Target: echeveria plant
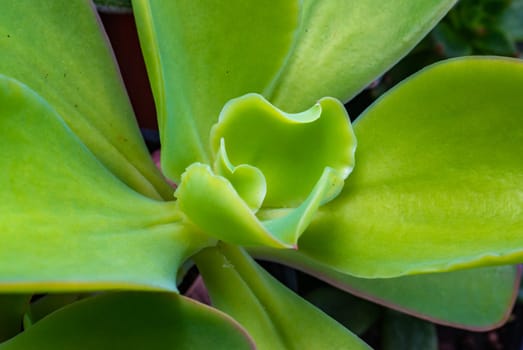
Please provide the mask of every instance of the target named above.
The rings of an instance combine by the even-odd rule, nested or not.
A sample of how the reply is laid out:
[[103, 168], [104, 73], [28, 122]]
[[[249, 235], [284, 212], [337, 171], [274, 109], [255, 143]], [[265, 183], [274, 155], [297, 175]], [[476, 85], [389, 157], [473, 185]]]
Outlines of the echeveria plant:
[[[0, 214], [0, 301], [0, 329], [0, 349], [63, 348], [87, 349], [118, 348], [155, 349], [173, 348], [362, 349], [369, 348], [348, 330], [282, 285], [257, 265], [251, 256], [282, 262], [311, 273], [343, 289], [437, 322], [479, 330], [494, 327], [505, 320], [519, 279], [519, 269], [510, 265], [521, 261], [523, 254], [523, 99], [523, 63], [516, 59], [464, 57], [435, 65], [408, 79], [375, 103], [351, 126], [343, 105], [407, 53], [453, 5], [456, 1], [352, 1], [348, 0], [214, 1], [133, 1], [133, 9], [157, 107], [162, 149], [162, 171], [177, 187], [175, 191], [155, 167], [143, 143], [111, 53], [91, 3], [85, 0], [3, 1], [0, 13]], [[193, 262], [199, 268], [215, 309], [177, 294], [177, 285]], [[28, 304], [34, 293], [69, 293], [48, 295]]]

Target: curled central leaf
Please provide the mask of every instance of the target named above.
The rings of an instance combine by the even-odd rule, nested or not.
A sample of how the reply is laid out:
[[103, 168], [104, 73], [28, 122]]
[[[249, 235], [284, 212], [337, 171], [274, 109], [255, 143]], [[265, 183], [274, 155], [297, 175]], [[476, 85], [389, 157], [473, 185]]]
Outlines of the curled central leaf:
[[300, 236], [305, 230], [320, 206], [336, 197], [343, 187], [344, 180], [350, 173], [354, 164], [355, 138], [343, 105], [335, 99], [325, 98], [305, 112], [294, 114], [285, 113], [272, 105], [258, 94], [249, 94], [227, 102], [220, 115], [219, 121], [211, 131], [211, 146], [214, 159], [213, 168], [203, 164], [194, 164], [187, 169], [176, 192], [179, 207], [189, 220], [209, 235], [228, 242], [248, 246], [264, 245], [282, 248], [295, 248]]
[[307, 197], [327, 166], [338, 171], [341, 177], [346, 178], [352, 170], [354, 164], [355, 138], [351, 128], [343, 105], [335, 99], [325, 97], [311, 108], [301, 113], [291, 114], [281, 111], [257, 94], [249, 94], [228, 102], [220, 114], [219, 121], [211, 130], [211, 145], [215, 155], [220, 147], [220, 140], [224, 139], [229, 159], [234, 164], [249, 164], [261, 169], [267, 181], [267, 195], [263, 205], [270, 207], [296, 206]]

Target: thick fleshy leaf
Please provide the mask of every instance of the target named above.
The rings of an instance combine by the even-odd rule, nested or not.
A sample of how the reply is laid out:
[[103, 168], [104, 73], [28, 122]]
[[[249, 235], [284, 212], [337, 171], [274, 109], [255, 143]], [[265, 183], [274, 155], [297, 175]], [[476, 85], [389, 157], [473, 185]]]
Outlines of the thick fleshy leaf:
[[206, 249], [198, 253], [194, 258], [208, 288], [213, 305], [226, 312], [243, 325], [254, 339], [259, 349], [370, 349], [366, 344], [338, 323], [310, 304], [293, 293], [282, 285], [254, 262], [248, 255], [236, 247], [221, 244], [217, 247]]
[[244, 329], [228, 316], [216, 310], [179, 295], [164, 293], [111, 293], [88, 298], [61, 309], [40, 321], [20, 335], [0, 345], [0, 350], [69, 349], [89, 350], [96, 349], [191, 349], [253, 349], [254, 345]]
[[133, 112], [104, 35], [91, 2], [65, 0], [43, 1], [21, 0], [2, 2], [0, 14], [0, 51], [2, 55], [0, 62], [0, 74], [13, 77], [27, 85], [48, 101], [68, 125], [103, 163], [122, 180], [134, 189], [153, 198], [172, 198], [172, 192], [152, 162], [137, 127]]
[[279, 107], [289, 111], [300, 111], [324, 96], [333, 96], [345, 102], [383, 73], [411, 50], [454, 4], [457, 0], [413, 1], [390, 1], [368, 0], [364, 1], [330, 0], [321, 1], [311, 0], [304, 0], [302, 4], [301, 19], [295, 45], [272, 91], [268, 94], [269, 100]]
[[27, 309], [31, 296], [28, 294], [0, 294], [0, 342], [4, 341], [18, 334], [22, 329], [23, 316]]
[[207, 239], [190, 232], [181, 223], [173, 202], [156, 201], [134, 191], [109, 172], [81, 142], [47, 103], [28, 88], [13, 80], [0, 78], [0, 152], [0, 214], [0, 290], [12, 291], [88, 290], [110, 288], [176, 289], [175, 283], [177, 268], [186, 257], [204, 245]]
[[290, 244], [281, 241], [266, 230], [247, 204], [234, 189], [229, 181], [225, 178], [214, 174], [208, 165], [197, 163], [190, 166], [182, 176], [181, 182], [175, 193], [177, 200], [178, 209], [195, 225], [205, 233], [218, 239], [236, 244], [249, 246], [254, 245], [266, 245], [281, 248], [286, 247]]
[[301, 205], [293, 209], [271, 210], [270, 219], [266, 213], [260, 213], [264, 226], [271, 232], [273, 232], [284, 241], [291, 242], [296, 246], [301, 234], [305, 231], [316, 214], [319, 207], [338, 195], [343, 185], [343, 177], [340, 176], [339, 172], [327, 166], [323, 173], [307, 199]]
[[232, 0], [226, 1], [195, 1], [191, 0], [161, 1], [133, 0], [133, 9], [159, 115], [159, 123], [163, 147], [162, 166], [165, 174], [177, 181], [188, 165], [194, 162], [210, 163], [209, 132], [211, 127], [217, 120], [221, 109], [228, 100], [252, 92], [263, 92], [278, 72], [292, 43], [298, 19], [299, 8], [297, 0], [284, 0], [275, 2], [271, 0], [257, 1]]
[[434, 274], [413, 275], [390, 279], [361, 279], [349, 276], [343, 277], [338, 280], [335, 274], [326, 278], [335, 280], [350, 292], [395, 309], [437, 323], [477, 331], [484, 331], [499, 327], [508, 320], [515, 301], [520, 280], [520, 270], [514, 266], [496, 266]]
[[270, 217], [265, 212], [266, 220], [260, 220], [229, 181], [224, 177], [214, 174], [208, 165], [197, 163], [190, 166], [182, 176], [182, 180], [175, 193], [177, 200], [178, 209], [183, 212], [187, 219], [208, 235], [227, 242], [245, 246], [254, 246], [259, 245], [280, 248], [295, 248], [299, 238], [313, 219], [319, 207], [326, 201], [338, 194], [343, 184], [343, 179], [339, 176], [339, 172], [327, 167], [307, 199], [297, 208], [270, 211]]
[[354, 126], [359, 146], [356, 154], [357, 164], [341, 195], [321, 208], [315, 220], [298, 242], [303, 253], [340, 271], [362, 277], [391, 277], [420, 272], [437, 272], [469, 267], [517, 263], [523, 259], [523, 134], [523, 98], [523, 60], [492, 58], [465, 58], [438, 64], [411, 78], [383, 97], [358, 119]]
[[261, 206], [265, 198], [267, 191], [267, 186], [265, 177], [261, 170], [254, 166], [247, 164], [241, 164], [237, 166], [233, 165], [229, 160], [225, 146], [224, 139], [221, 139], [220, 147], [216, 155], [216, 159], [214, 163], [214, 169], [219, 175], [225, 177], [231, 184], [239, 195], [250, 208], [253, 212], [257, 212]]
[[[259, 168], [265, 177], [267, 184], [267, 194], [263, 206], [274, 208], [297, 206], [308, 196], [327, 166], [337, 170], [342, 180], [349, 175], [354, 165], [354, 156], [356, 141], [346, 111], [341, 103], [331, 98], [324, 98], [304, 112], [293, 114], [285, 113], [272, 105], [260, 95], [250, 94], [229, 101], [220, 113], [219, 122], [212, 128], [211, 137], [213, 153], [217, 154], [223, 139], [229, 161], [234, 165], [247, 164]], [[339, 189], [333, 187], [333, 192], [337, 193]]]
[[338, 272], [318, 262], [306, 257], [298, 251], [288, 251], [258, 248], [249, 248], [249, 252], [257, 258], [267, 259], [292, 266], [327, 282], [350, 293], [397, 310], [440, 324], [477, 331], [483, 331], [498, 327], [507, 321], [515, 301], [520, 283], [521, 268], [513, 266], [502, 266], [478, 268], [441, 273], [413, 275], [394, 278], [372, 279], [359, 278]]

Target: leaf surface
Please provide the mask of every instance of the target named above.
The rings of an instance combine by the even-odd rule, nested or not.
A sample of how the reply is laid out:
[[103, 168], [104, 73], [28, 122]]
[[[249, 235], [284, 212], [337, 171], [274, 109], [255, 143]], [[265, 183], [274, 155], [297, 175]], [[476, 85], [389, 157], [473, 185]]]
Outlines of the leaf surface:
[[287, 289], [261, 268], [244, 252], [235, 247], [221, 244], [216, 248], [209, 248], [198, 253], [194, 259], [204, 279], [205, 284], [210, 294], [213, 305], [226, 312], [243, 325], [252, 336], [260, 349], [370, 349], [366, 344], [341, 325], [310, 304]]
[[0, 51], [2, 55], [0, 62], [0, 74], [12, 77], [24, 83], [45, 99], [95, 155], [115, 174], [132, 188], [152, 198], [172, 198], [172, 192], [152, 162], [136, 124], [135, 118], [106, 37], [92, 5], [89, 1], [81, 0], [74, 1], [68, 0], [44, 1], [21, 0], [4, 2], [0, 14]]
[[425, 272], [438, 272], [470, 267], [519, 263], [523, 257], [523, 123], [522, 115], [523, 67], [522, 60], [495, 58], [465, 58], [434, 65], [405, 82], [379, 100], [356, 121], [354, 127], [359, 146], [356, 152], [356, 166], [339, 197], [323, 207], [298, 243], [302, 253], [343, 272], [357, 276], [370, 278], [389, 277]]
[[7, 291], [93, 290], [106, 288], [131, 289], [141, 288], [174, 290], [178, 266], [192, 253], [208, 243], [208, 239], [191, 232], [181, 223], [173, 202], [156, 201], [138, 193], [123, 183], [101, 164], [46, 102], [27, 87], [14, 80], [0, 77], [0, 128], [3, 132], [0, 142], [0, 217], [0, 290]]
[[[249, 164], [261, 170], [266, 180], [267, 194], [262, 205], [272, 208], [293, 207], [305, 200], [327, 167], [337, 170], [340, 178], [345, 179], [353, 169], [356, 141], [346, 111], [341, 103], [331, 98], [323, 98], [304, 111], [293, 114], [286, 113], [276, 108], [260, 95], [248, 94], [228, 102], [221, 112], [218, 123], [213, 126], [211, 134], [211, 142], [214, 154], [218, 153], [222, 140], [228, 158], [233, 165]], [[339, 189], [334, 187], [333, 192], [337, 194]]]
[[389, 1], [385, 2], [377, 0], [356, 1], [342, 0], [303, 0], [302, 5], [300, 22], [294, 46], [282, 70], [266, 97], [278, 107], [290, 112], [301, 111], [323, 96], [331, 96], [343, 101], [347, 101], [382, 74], [413, 48], [437, 23], [457, 0], [415, 1]]
[[309, 259], [298, 251], [285, 251], [257, 247], [247, 249], [257, 258], [271, 260], [297, 268], [347, 292], [393, 309], [439, 324], [476, 331], [484, 331], [499, 327], [508, 320], [517, 296], [521, 275], [521, 268], [516, 266], [500, 266], [461, 270], [449, 272], [374, 279], [360, 278], [338, 272], [316, 261]]
[[195, 162], [210, 163], [210, 151], [209, 134], [211, 126], [217, 121], [221, 109], [228, 100], [252, 92], [262, 93], [278, 72], [292, 43], [298, 19], [299, 9], [297, 0], [229, 1], [158, 1], [136, 0], [132, 4], [159, 117], [159, 124], [163, 148], [162, 157], [162, 166], [165, 174], [175, 181], [179, 180], [186, 167]]
[[61, 349], [163, 349], [254, 349], [253, 343], [243, 328], [226, 315], [216, 310], [179, 295], [164, 293], [108, 293], [85, 299], [58, 310], [40, 321], [18, 336], [0, 345], [1, 350]]

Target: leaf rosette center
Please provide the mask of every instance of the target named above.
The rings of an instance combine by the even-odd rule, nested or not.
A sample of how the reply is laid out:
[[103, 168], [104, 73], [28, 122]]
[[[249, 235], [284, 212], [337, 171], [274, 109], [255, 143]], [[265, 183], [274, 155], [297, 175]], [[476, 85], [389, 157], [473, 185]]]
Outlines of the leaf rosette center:
[[208, 234], [226, 242], [247, 246], [262, 245], [283, 248], [297, 248], [298, 239], [308, 226], [319, 207], [336, 197], [343, 187], [344, 181], [353, 169], [356, 140], [343, 104], [332, 98], [324, 98], [304, 112], [290, 114], [279, 110], [259, 94], [248, 94], [229, 101], [221, 111], [218, 122], [212, 127], [210, 139], [213, 159], [212, 165], [195, 163], [188, 167], [175, 194], [180, 209], [192, 223]]

